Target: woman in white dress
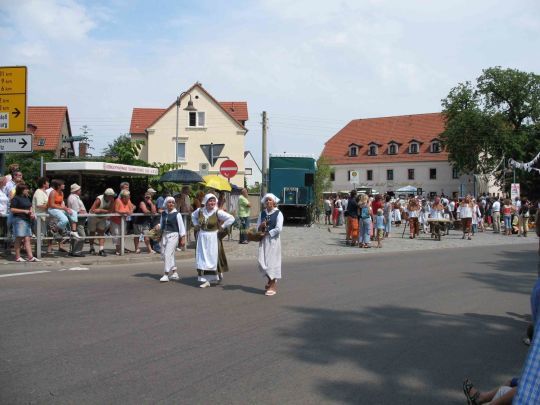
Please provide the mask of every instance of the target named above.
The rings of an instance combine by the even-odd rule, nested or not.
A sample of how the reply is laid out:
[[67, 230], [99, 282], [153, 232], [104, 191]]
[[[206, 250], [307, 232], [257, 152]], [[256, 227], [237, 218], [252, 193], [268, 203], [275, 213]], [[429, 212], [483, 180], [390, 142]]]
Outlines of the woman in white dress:
[[283, 226], [283, 215], [276, 207], [279, 200], [273, 193], [267, 193], [261, 201], [265, 207], [258, 218], [257, 225], [259, 232], [264, 232], [264, 238], [259, 242], [258, 257], [258, 266], [259, 270], [267, 280], [265, 295], [270, 296], [275, 295], [277, 291], [276, 286], [277, 280], [281, 278], [281, 247], [280, 236]]
[[192, 213], [191, 220], [197, 232], [196, 260], [198, 275], [198, 281], [201, 282], [200, 288], [207, 288], [213, 283], [220, 283], [223, 278], [223, 272], [228, 271], [227, 263], [221, 239], [218, 236], [218, 232], [222, 233], [234, 223], [234, 217], [226, 212], [217, 208], [217, 199], [215, 195], [210, 193], [205, 195], [202, 203], [203, 205]]

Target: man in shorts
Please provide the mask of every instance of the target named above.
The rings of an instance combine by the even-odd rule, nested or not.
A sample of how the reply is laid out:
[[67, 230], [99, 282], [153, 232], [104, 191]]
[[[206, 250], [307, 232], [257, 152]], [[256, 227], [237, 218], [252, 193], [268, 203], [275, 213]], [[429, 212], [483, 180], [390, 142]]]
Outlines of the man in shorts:
[[[114, 211], [115, 193], [113, 189], [107, 188], [103, 194], [98, 196], [94, 202], [90, 210], [90, 214], [109, 214]], [[90, 217], [88, 223], [89, 236], [104, 236], [107, 225], [107, 217]], [[99, 246], [99, 256], [106, 256], [104, 249], [105, 239], [103, 238], [98, 238]], [[96, 254], [94, 247], [94, 239], [90, 239], [90, 254]]]

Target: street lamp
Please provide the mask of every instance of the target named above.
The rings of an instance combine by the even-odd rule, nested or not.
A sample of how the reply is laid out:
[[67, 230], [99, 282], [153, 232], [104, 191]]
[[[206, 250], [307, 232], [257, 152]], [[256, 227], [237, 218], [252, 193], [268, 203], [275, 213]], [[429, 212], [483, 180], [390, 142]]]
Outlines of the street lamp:
[[176, 104], [176, 158], [176, 169], [178, 166], [178, 145], [179, 123], [179, 110], [181, 98], [185, 95], [189, 95], [189, 99], [188, 104], [186, 108], [184, 108], [184, 111], [196, 112], [198, 110], [194, 107], [190, 92], [183, 92], [177, 97]]

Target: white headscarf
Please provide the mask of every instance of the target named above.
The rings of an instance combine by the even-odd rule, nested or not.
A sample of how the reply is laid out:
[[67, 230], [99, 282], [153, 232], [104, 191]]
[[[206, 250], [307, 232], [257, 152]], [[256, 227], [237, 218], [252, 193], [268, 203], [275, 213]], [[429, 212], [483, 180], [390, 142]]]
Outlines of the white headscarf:
[[203, 206], [204, 204], [205, 206], [208, 201], [208, 200], [212, 198], [216, 199], [217, 202], [217, 198], [214, 194], [210, 193], [209, 193], [205, 195], [203, 200], [202, 202]]
[[272, 193], [268, 193], [261, 199], [261, 203], [264, 204], [265, 204], [267, 199], [272, 199], [275, 203], [275, 204], [279, 203], [280, 199], [273, 194]]

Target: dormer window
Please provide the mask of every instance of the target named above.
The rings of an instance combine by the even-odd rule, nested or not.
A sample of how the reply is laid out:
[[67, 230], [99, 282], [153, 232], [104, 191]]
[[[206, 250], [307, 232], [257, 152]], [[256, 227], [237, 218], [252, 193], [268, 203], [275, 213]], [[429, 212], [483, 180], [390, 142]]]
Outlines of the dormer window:
[[419, 144], [416, 142], [412, 142], [409, 146], [409, 153], [412, 154], [417, 154], [419, 151]]
[[368, 155], [371, 156], [376, 156], [377, 154], [377, 145], [371, 145], [369, 146]]
[[390, 144], [388, 148], [388, 153], [389, 155], [393, 155], [397, 154], [398, 148], [399, 147], [395, 144]]
[[433, 141], [431, 145], [431, 152], [434, 153], [440, 153], [441, 151], [441, 143], [438, 141]]
[[352, 143], [348, 145], [348, 156], [351, 157], [357, 157], [359, 154], [360, 148], [363, 146], [355, 143]]

